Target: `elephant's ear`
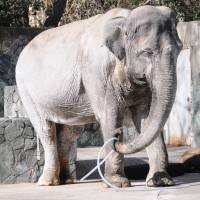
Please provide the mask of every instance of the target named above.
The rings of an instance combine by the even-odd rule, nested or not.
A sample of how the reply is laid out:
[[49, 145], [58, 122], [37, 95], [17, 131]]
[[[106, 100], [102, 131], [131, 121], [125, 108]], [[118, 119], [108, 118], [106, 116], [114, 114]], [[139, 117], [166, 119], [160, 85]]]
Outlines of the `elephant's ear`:
[[106, 23], [104, 31], [105, 41], [104, 39], [105, 44], [112, 53], [120, 60], [122, 60], [125, 56], [124, 40], [123, 38], [122, 29], [125, 19], [125, 17], [117, 17], [111, 19]]

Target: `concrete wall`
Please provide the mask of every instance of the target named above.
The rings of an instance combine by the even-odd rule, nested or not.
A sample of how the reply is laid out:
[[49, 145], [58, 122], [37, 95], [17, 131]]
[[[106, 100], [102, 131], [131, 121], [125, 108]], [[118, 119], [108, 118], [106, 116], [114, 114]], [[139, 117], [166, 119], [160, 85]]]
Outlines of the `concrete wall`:
[[170, 115], [168, 121], [165, 126], [165, 135], [166, 143], [170, 144], [179, 145], [190, 145], [194, 147], [200, 146], [200, 83], [200, 21], [195, 21], [191, 22], [183, 22], [179, 23], [177, 28], [179, 36], [183, 44], [183, 49], [180, 54], [178, 58], [177, 65], [177, 92], [175, 102]]
[[191, 125], [192, 111], [191, 92], [192, 88], [191, 87], [191, 77], [190, 56], [190, 49], [185, 49], [181, 51], [177, 61], [177, 91], [175, 101], [169, 118], [166, 124], [164, 129], [165, 133], [165, 139], [166, 143], [176, 145], [186, 145], [191, 143]]

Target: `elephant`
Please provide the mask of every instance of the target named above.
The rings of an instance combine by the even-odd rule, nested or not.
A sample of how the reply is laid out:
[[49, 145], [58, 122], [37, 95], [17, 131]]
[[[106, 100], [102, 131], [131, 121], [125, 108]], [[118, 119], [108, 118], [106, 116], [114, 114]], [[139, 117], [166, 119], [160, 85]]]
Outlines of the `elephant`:
[[[130, 181], [126, 178], [124, 170], [124, 154], [134, 153], [146, 148], [149, 159], [150, 170], [146, 180], [147, 186], [167, 186], [175, 184], [167, 172], [168, 157], [162, 134], [162, 130], [171, 110], [174, 101], [176, 90], [176, 60], [182, 46], [176, 31], [176, 13], [166, 6], [157, 7], [145, 5], [132, 10], [121, 8], [117, 8], [84, 20], [77, 21], [66, 25], [46, 30], [34, 38], [23, 50], [19, 57], [16, 68], [16, 81], [19, 94], [32, 124], [44, 148], [45, 156], [45, 163], [42, 175], [38, 181], [38, 185], [56, 185], [67, 182], [71, 179], [67, 174], [67, 150], [62, 145], [58, 147], [57, 142], [58, 134], [67, 134], [68, 127], [74, 127], [97, 121], [100, 125], [105, 141], [112, 137], [116, 136], [120, 139], [106, 147], [107, 153], [114, 149], [114, 154], [105, 162], [105, 177], [114, 185], [120, 187], [130, 187]], [[124, 142], [122, 129], [124, 118], [128, 111], [134, 124], [136, 136]], [[60, 180], [60, 174], [65, 174], [64, 179]]]

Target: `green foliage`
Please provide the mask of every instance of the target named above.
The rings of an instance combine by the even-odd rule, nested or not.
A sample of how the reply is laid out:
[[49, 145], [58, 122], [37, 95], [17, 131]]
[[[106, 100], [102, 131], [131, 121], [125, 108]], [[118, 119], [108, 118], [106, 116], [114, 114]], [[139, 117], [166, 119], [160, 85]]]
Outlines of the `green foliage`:
[[37, 9], [40, 5], [42, 3], [38, 0], [0, 0], [0, 26], [28, 26], [28, 22], [29, 22], [28, 18], [28, 14], [29, 6], [32, 5]]
[[[146, 2], [152, 5], [165, 5], [173, 9], [177, 12], [177, 15], [180, 20], [188, 21], [195, 20], [200, 20], [200, 0], [141, 0], [67, 0], [66, 8], [61, 21], [61, 25], [67, 23], [77, 20], [88, 18], [97, 14], [103, 13], [110, 9], [118, 7], [130, 8], [131, 9], [135, 7], [143, 4]], [[29, 6], [33, 6], [37, 10], [43, 6], [44, 6], [44, 1], [47, 5], [46, 11], [48, 16], [52, 12], [52, 8], [54, 0], [0, 0], [0, 26], [28, 26], [28, 12]]]
[[200, 20], [200, 0], [150, 0], [152, 1], [144, 0], [68, 0], [65, 12], [63, 16], [61, 24], [63, 24], [71, 22], [75, 20], [84, 19], [93, 16], [97, 14], [103, 13], [112, 8], [119, 7], [129, 8], [131, 9], [135, 7], [136, 6], [142, 5], [145, 3], [157, 6], [159, 5], [163, 5], [167, 6], [171, 8], [177, 12], [177, 16], [179, 20], [185, 21]]
[[163, 0], [162, 3], [162, 5], [165, 5], [173, 9], [177, 12], [177, 16], [179, 20], [186, 21], [200, 20], [200, 1], [198, 0]]
[[49, 15], [50, 15], [53, 9], [53, 0], [46, 0], [46, 14]]
[[103, 13], [110, 9], [118, 7], [129, 8], [131, 9], [139, 5], [139, 3], [143, 2], [145, 1], [137, 0], [68, 0], [67, 3], [65, 11], [63, 15], [62, 21], [61, 24], [63, 24], [68, 23], [73, 21], [87, 18], [93, 16], [97, 14]]

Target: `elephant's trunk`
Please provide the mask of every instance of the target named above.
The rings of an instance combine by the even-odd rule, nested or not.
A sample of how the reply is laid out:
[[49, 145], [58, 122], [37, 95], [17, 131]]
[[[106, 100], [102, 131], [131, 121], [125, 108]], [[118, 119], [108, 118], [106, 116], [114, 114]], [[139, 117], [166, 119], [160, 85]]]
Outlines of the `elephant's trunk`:
[[169, 47], [164, 49], [161, 57], [156, 59], [160, 60], [160, 65], [157, 64], [159, 63], [155, 60], [152, 72], [151, 73], [151, 81], [150, 85], [152, 92], [152, 97], [149, 115], [145, 122], [145, 126], [141, 132], [142, 133], [131, 141], [126, 143], [118, 142], [115, 143], [115, 150], [121, 153], [126, 154], [137, 152], [141, 150], [151, 144], [161, 131], [162, 130], [171, 110], [174, 101], [176, 90], [176, 69], [173, 58], [174, 58], [172, 48], [170, 45]]

